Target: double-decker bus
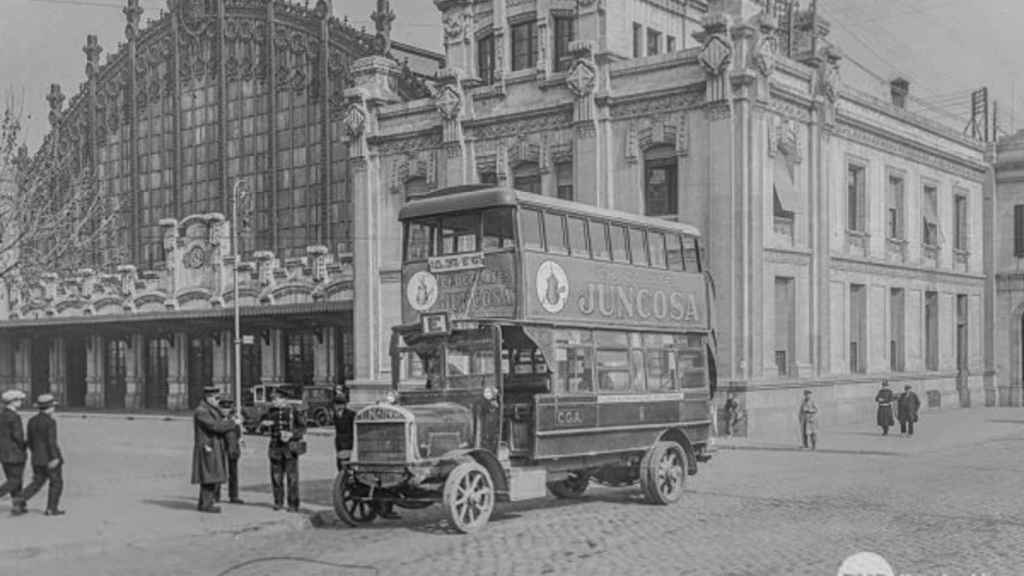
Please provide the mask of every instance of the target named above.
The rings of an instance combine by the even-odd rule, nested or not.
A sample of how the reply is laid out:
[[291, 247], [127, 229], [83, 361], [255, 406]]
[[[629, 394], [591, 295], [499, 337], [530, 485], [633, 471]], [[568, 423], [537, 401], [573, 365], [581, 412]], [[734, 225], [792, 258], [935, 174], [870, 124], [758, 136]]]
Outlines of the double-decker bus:
[[712, 397], [715, 387], [712, 283], [704, 269], [700, 233], [693, 227], [665, 220], [638, 216], [499, 187], [466, 186], [437, 191], [403, 207], [402, 324], [393, 328], [391, 351], [393, 388], [386, 399], [357, 412], [353, 455], [335, 480], [334, 503], [339, 517], [353, 526], [372, 521], [384, 504], [420, 508], [440, 501], [455, 529], [468, 533], [486, 524], [496, 502], [545, 496], [548, 490], [557, 497], [579, 497], [592, 481], [617, 487], [639, 483], [648, 501], [664, 505], [680, 499], [686, 477], [711, 456]]

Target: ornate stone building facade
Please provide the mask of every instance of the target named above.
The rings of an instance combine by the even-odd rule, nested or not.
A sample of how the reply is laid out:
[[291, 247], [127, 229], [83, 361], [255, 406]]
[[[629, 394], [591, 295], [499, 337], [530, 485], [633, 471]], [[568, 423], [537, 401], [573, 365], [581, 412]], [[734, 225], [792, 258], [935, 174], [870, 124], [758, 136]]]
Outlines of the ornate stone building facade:
[[117, 214], [116, 235], [96, 250], [90, 267], [62, 277], [47, 276], [32, 282], [9, 278], [0, 312], [0, 389], [13, 384], [37, 392], [50, 389], [72, 406], [178, 409], [193, 404], [204, 383], [229, 384], [233, 379], [230, 357], [233, 258], [229, 232], [233, 185], [241, 178], [248, 183], [248, 233], [242, 235], [239, 270], [246, 342], [242, 377], [248, 386], [259, 381], [331, 384], [353, 377], [352, 276], [353, 205], [352, 159], [344, 139], [346, 91], [374, 66], [373, 54], [388, 61], [388, 88], [405, 100], [429, 95], [426, 83], [443, 59], [438, 54], [389, 41], [393, 11], [382, 1], [373, 15], [379, 34], [366, 34], [335, 18], [330, 0], [301, 4], [282, 0], [170, 0], [158, 17], [143, 24], [139, 0], [125, 1], [125, 41], [103, 62], [98, 38], [89, 35], [84, 46], [86, 81], [65, 107], [61, 86], [53, 85], [49, 97], [51, 130], [39, 152], [97, 177], [108, 209]]
[[[342, 107], [329, 133], [330, 149], [347, 151], [349, 186], [330, 189], [325, 202], [351, 201], [351, 264], [339, 260], [332, 246], [323, 257], [327, 266], [324, 302], [350, 310], [355, 330], [350, 384], [367, 399], [382, 391], [390, 379], [389, 328], [400, 321], [400, 229], [396, 214], [406, 200], [435, 187], [476, 182], [491, 182], [610, 208], [675, 219], [702, 229], [717, 290], [719, 389], [736, 391], [747, 412], [750, 435], [791, 437], [801, 389], [816, 389], [824, 423], [871, 419], [874, 391], [881, 379], [910, 384], [933, 405], [947, 406], [992, 389], [982, 348], [986, 245], [982, 242], [983, 184], [988, 170], [981, 145], [902, 109], [906, 85], [895, 81], [891, 101], [862, 94], [842, 85], [840, 59], [827, 39], [828, 23], [797, 11], [792, 29], [780, 30], [779, 2], [646, 0], [434, 0], [443, 26], [446, 64], [426, 98], [401, 90], [401, 68], [391, 58], [366, 57], [341, 94]], [[270, 275], [316, 291], [315, 265], [293, 271], [278, 263]], [[266, 296], [262, 259], [249, 269], [253, 303]], [[189, 239], [188, 226], [167, 224], [168, 237]], [[263, 359], [263, 379], [273, 379], [272, 360]], [[288, 235], [280, 228], [274, 246], [281, 250]], [[330, 226], [315, 234], [334, 242]], [[14, 362], [28, 362], [24, 351], [13, 354]]]

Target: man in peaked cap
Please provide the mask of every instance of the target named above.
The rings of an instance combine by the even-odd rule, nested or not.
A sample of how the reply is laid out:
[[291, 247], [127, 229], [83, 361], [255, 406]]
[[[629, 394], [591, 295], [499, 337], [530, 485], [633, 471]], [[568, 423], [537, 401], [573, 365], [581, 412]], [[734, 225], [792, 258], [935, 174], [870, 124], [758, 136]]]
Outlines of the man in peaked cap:
[[[228, 459], [228, 495], [230, 503], [237, 504], [244, 504], [244, 501], [239, 498], [238, 489], [238, 463], [241, 452], [241, 446], [240, 442], [241, 430], [240, 425], [225, 433], [225, 443]], [[235, 403], [233, 399], [229, 398], [220, 399], [220, 407], [227, 418], [235, 408]], [[220, 501], [220, 491], [218, 488], [217, 495], [217, 500]]]
[[194, 410], [194, 442], [191, 483], [200, 485], [198, 508], [199, 512], [220, 513], [220, 508], [214, 505], [218, 485], [228, 481], [227, 473], [228, 465], [225, 434], [242, 423], [237, 418], [233, 419], [225, 417], [218, 404], [219, 388], [207, 385], [204, 389], [204, 398]]
[[23, 510], [29, 500], [49, 481], [47, 504], [45, 512], [46, 516], [58, 516], [66, 513], [58, 507], [63, 488], [62, 468], [63, 458], [57, 440], [57, 424], [53, 416], [56, 404], [54, 396], [50, 394], [41, 394], [35, 403], [40, 412], [30, 419], [27, 426], [27, 443], [31, 453], [31, 463], [33, 470], [33, 480], [16, 501]]
[[21, 390], [7, 390], [0, 397], [0, 461], [6, 480], [0, 487], [0, 498], [9, 494], [14, 502], [13, 515], [19, 515], [25, 513], [25, 508], [23, 504], [19, 504], [18, 499], [22, 489], [23, 476], [26, 459], [26, 445], [21, 418], [18, 412], [25, 395]]

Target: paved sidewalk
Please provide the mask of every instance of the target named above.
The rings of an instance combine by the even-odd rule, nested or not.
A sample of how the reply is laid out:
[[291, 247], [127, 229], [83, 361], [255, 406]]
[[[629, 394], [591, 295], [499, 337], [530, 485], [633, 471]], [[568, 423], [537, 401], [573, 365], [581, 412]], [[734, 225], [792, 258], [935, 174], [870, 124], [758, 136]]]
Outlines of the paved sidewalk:
[[[832, 428], [819, 428], [817, 452], [871, 455], [905, 455], [927, 453], [974, 445], [1018, 432], [1024, 424], [1024, 408], [990, 408], [973, 408], [930, 411], [923, 414], [915, 427], [915, 436], [909, 437], [900, 435], [898, 425], [884, 437], [879, 427], [869, 424], [840, 426]], [[716, 444], [720, 450], [753, 450], [802, 451], [801, 443], [795, 423], [792, 443], [773, 441], [763, 441], [738, 437], [717, 439]]]

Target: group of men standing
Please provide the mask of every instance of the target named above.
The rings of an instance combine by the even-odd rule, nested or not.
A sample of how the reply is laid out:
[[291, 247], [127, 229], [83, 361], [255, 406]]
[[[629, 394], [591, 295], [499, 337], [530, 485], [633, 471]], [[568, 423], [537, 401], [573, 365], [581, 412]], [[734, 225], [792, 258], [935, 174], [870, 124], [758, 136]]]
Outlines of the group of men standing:
[[[235, 403], [229, 399], [221, 400], [219, 388], [205, 387], [203, 400], [194, 411], [194, 440], [191, 483], [200, 485], [198, 511], [206, 513], [221, 513], [221, 508], [215, 504], [220, 498], [220, 486], [227, 482], [229, 503], [244, 504], [238, 494], [238, 462], [240, 455], [241, 418], [232, 412]], [[288, 511], [298, 512], [300, 504], [298, 459], [305, 451], [305, 418], [301, 411], [288, 404], [282, 391], [275, 390], [267, 418], [270, 423], [270, 437], [268, 452], [275, 511], [284, 508], [286, 487]]]
[[[58, 507], [63, 488], [63, 457], [57, 441], [57, 425], [53, 416], [56, 404], [53, 394], [43, 394], [37, 397], [36, 406], [40, 412], [28, 420], [27, 434], [23, 431], [20, 410], [26, 395], [19, 390], [9, 390], [0, 395], [0, 460], [6, 481], [0, 487], [0, 498], [10, 494], [13, 503], [12, 514], [17, 516], [28, 513], [27, 502], [49, 481], [48, 497], [45, 516], [58, 516], [66, 513]], [[33, 478], [30, 484], [23, 488], [23, 476], [26, 463], [32, 466]]]

